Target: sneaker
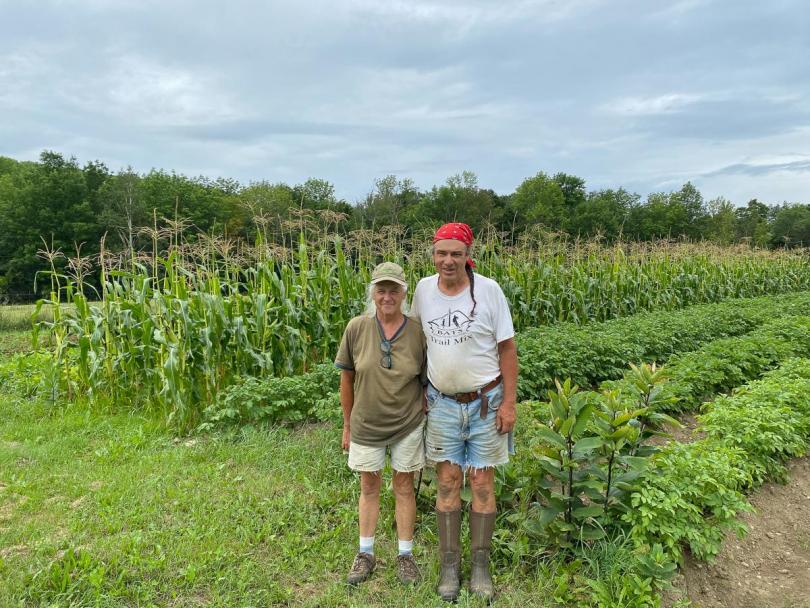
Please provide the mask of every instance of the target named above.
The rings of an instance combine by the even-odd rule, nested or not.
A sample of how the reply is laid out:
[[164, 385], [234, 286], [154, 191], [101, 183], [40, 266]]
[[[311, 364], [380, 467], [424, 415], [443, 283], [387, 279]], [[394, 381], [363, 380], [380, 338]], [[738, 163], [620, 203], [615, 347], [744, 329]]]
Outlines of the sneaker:
[[355, 557], [347, 579], [348, 585], [355, 585], [368, 579], [375, 569], [376, 561], [374, 555], [364, 552], [359, 552]]
[[397, 558], [397, 576], [400, 582], [404, 585], [416, 585], [420, 579], [420, 574], [413, 555], [405, 555], [399, 555]]

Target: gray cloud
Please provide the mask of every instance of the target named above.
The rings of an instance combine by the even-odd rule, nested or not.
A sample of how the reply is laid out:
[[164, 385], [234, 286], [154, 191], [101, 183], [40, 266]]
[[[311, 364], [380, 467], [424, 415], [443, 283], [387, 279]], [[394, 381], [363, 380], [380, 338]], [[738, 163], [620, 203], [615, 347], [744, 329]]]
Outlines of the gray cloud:
[[803, 101], [790, 98], [776, 99], [761, 96], [758, 92], [741, 90], [733, 95], [708, 95], [704, 97], [673, 94], [645, 100], [624, 100], [624, 105], [617, 113], [626, 115], [631, 129], [643, 131], [655, 137], [678, 138], [690, 138], [709, 141], [760, 138], [792, 130], [805, 125], [810, 125], [810, 105], [806, 105]]
[[[339, 193], [353, 200], [363, 197], [377, 177], [393, 171], [427, 188], [464, 169], [478, 172], [480, 185], [507, 193], [536, 171], [565, 171], [585, 177], [590, 188], [624, 186], [644, 193], [694, 180], [708, 197], [724, 194], [739, 202], [755, 197], [765, 200], [810, 199], [810, 191], [803, 181], [784, 179], [784, 171], [755, 170], [786, 154], [810, 154], [810, 83], [808, 76], [810, 9], [802, 0], [753, 1], [683, 0], [658, 9], [640, 0], [510, 1], [367, 0], [284, 2], [101, 1], [21, 3], [0, 0], [0, 154], [33, 159], [43, 147], [144, 171], [156, 166], [192, 174], [224, 175], [246, 181], [261, 179], [299, 181], [315, 176], [333, 180]], [[734, 167], [747, 167], [744, 180], [728, 181]]]
[[775, 162], [759, 164], [745, 163], [739, 163], [722, 168], [705, 174], [704, 177], [709, 177], [731, 175], [744, 175], [757, 177], [766, 176], [778, 172], [801, 173], [810, 173], [810, 159], [785, 162]]

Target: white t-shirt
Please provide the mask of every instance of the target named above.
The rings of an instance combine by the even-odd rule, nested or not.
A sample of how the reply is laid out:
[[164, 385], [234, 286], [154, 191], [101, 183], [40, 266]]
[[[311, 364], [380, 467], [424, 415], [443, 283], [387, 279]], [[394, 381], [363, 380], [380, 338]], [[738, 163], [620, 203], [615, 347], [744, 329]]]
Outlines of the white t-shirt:
[[420, 280], [414, 292], [411, 310], [412, 315], [420, 318], [427, 342], [428, 379], [441, 393], [452, 394], [477, 390], [499, 376], [500, 370], [497, 344], [515, 335], [508, 303], [499, 285], [493, 280], [475, 273], [474, 278], [474, 292], [477, 304], [474, 316], [470, 317], [473, 304], [469, 288], [454, 296], [446, 295], [438, 288], [438, 274]]

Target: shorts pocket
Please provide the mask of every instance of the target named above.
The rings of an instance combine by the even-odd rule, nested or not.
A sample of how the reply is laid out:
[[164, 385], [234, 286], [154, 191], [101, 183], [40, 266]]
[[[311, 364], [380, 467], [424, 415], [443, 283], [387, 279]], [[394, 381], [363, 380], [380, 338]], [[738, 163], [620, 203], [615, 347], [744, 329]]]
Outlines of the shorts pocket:
[[428, 413], [432, 408], [439, 396], [439, 393], [432, 385], [428, 384], [425, 390], [426, 396], [427, 408]]
[[502, 383], [497, 386], [486, 393], [488, 401], [488, 407], [489, 411], [497, 411], [501, 405], [503, 401], [504, 395], [503, 385]]

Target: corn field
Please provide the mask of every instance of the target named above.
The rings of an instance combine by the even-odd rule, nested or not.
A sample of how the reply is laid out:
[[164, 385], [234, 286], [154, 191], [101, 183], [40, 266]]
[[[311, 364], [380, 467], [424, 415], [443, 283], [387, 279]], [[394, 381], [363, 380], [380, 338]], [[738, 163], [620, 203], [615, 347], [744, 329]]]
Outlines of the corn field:
[[[93, 401], [161, 411], [178, 427], [190, 428], [199, 422], [200, 413], [216, 394], [240, 377], [294, 375], [333, 357], [346, 322], [364, 309], [366, 289], [373, 266], [386, 259], [404, 265], [411, 289], [421, 277], [435, 272], [428, 252], [430, 231], [408, 237], [399, 227], [343, 233], [302, 222], [293, 223], [281, 237], [259, 231], [253, 244], [191, 234], [182, 222], [144, 230], [152, 249], [114, 254], [104, 251], [95, 259], [67, 259], [68, 272], [57, 272], [59, 252], [40, 252], [52, 262], [50, 298], [39, 303], [38, 310], [50, 309], [53, 319], [38, 320], [34, 332], [46, 332], [53, 348], [52, 386], [68, 396], [87, 395]], [[606, 247], [595, 241], [567, 241], [539, 232], [506, 246], [502, 235], [489, 231], [474, 251], [478, 272], [498, 280], [511, 304], [517, 330], [553, 323], [600, 321], [654, 309], [669, 309], [732, 298], [791, 292], [810, 288], [810, 268], [804, 252], [774, 252], [683, 243], [620, 243]], [[87, 278], [98, 272], [100, 291], [91, 287]]]

